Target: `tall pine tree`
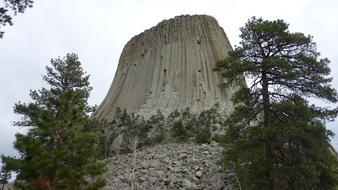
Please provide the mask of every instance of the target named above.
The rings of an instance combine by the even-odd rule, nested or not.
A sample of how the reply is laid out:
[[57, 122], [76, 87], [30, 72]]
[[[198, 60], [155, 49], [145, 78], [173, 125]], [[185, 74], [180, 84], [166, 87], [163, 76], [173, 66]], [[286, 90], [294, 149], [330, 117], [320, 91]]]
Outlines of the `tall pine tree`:
[[234, 101], [237, 105], [234, 112], [228, 120], [229, 127], [227, 137], [227, 143], [225, 147], [224, 162], [227, 169], [234, 169], [245, 189], [261, 189], [265, 188], [269, 190], [280, 189], [333, 189], [337, 182], [337, 160], [329, 151], [329, 137], [333, 135], [331, 131], [326, 130], [323, 121], [332, 120], [337, 114], [337, 110], [310, 106], [304, 97], [314, 97], [335, 103], [338, 99], [337, 93], [330, 85], [332, 78], [328, 77], [330, 70], [328, 66], [329, 60], [325, 58], [321, 60], [311, 36], [306, 36], [301, 33], [292, 33], [288, 31], [288, 24], [281, 20], [269, 21], [252, 17], [241, 30], [241, 39], [240, 46], [230, 53], [228, 57], [217, 64], [216, 70], [220, 71], [228, 79], [230, 83], [240, 79], [243, 74], [252, 80], [251, 85], [240, 90], [235, 94]]
[[51, 60], [52, 67], [46, 66], [47, 73], [43, 78], [49, 86], [49, 88], [42, 88], [38, 91], [34, 90], [29, 93], [33, 101], [29, 104], [18, 102], [14, 107], [14, 112], [23, 116], [21, 121], [14, 122], [15, 126], [30, 128], [26, 134], [17, 134], [14, 145], [20, 154], [20, 158], [4, 158], [6, 165], [18, 173], [17, 178], [18, 182], [17, 185], [23, 189], [62, 190], [98, 189], [106, 184], [105, 182], [99, 175], [103, 173], [105, 168], [105, 163], [98, 161], [98, 153], [97, 148], [99, 140], [99, 134], [96, 128], [96, 123], [89, 118], [89, 114], [94, 110], [94, 107], [89, 106], [87, 102], [91, 89], [89, 85], [89, 75], [85, 75], [80, 62], [76, 54], [68, 54], [63, 58], [57, 58]]

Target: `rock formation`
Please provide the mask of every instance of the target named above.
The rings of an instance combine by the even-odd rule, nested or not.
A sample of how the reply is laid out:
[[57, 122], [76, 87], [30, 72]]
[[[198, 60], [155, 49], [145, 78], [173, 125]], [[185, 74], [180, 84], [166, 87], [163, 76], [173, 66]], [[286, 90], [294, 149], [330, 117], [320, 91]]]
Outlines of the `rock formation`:
[[[213, 71], [215, 64], [226, 56], [231, 47], [226, 35], [215, 19], [205, 15], [196, 15], [192, 16], [179, 16], [172, 19], [162, 21], [157, 25], [132, 38], [124, 47], [113, 82], [104, 100], [93, 115], [95, 118], [113, 122], [102, 122], [108, 125], [104, 128], [105, 146], [105, 156], [110, 157], [110, 165], [105, 177], [108, 183], [105, 189], [222, 189], [232, 189], [234, 183], [232, 174], [226, 175], [222, 168], [217, 164], [221, 157], [222, 148], [213, 141], [221, 138], [224, 133], [223, 117], [234, 109], [231, 100], [232, 95], [240, 86], [245, 85], [244, 79], [230, 85], [221, 85], [226, 82], [219, 73]], [[133, 124], [133, 120], [115, 112], [118, 107], [145, 117], [151, 123], [141, 125]], [[129, 141], [133, 133], [136, 140], [129, 150], [134, 150], [129, 154], [119, 155]], [[190, 108], [184, 114], [172, 111]], [[158, 115], [153, 119], [158, 110], [168, 118]], [[144, 146], [137, 146], [138, 141], [146, 142]], [[205, 141], [211, 144], [195, 144], [191, 142], [201, 143]], [[216, 111], [212, 111], [215, 104], [218, 104]], [[123, 125], [123, 118], [127, 120], [128, 124]], [[142, 130], [142, 134], [137, 134]]]
[[146, 117], [155, 113], [159, 108], [165, 115], [177, 109], [179, 110], [189, 107], [194, 114], [210, 108], [218, 102], [223, 112], [228, 112], [232, 110], [231, 95], [236, 87], [229, 87], [221, 89], [220, 84], [224, 82], [220, 74], [213, 72], [214, 65], [220, 60], [224, 58], [229, 50], [231, 50], [231, 46], [224, 31], [213, 17], [204, 15], [194, 15], [192, 16], [178, 16], [172, 19], [162, 21], [157, 25], [132, 38], [125, 46], [121, 55], [116, 73], [114, 79], [107, 95], [93, 116], [97, 118], [111, 120], [114, 110], [118, 107], [125, 109], [129, 112], [134, 112]]

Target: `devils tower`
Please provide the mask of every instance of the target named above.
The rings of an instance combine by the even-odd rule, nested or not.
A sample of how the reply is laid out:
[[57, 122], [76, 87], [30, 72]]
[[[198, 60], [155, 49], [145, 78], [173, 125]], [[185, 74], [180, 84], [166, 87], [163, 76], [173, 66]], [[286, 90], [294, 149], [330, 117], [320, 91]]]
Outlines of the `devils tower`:
[[114, 79], [108, 92], [102, 103], [94, 114], [94, 117], [110, 120], [114, 112], [117, 107], [145, 116], [154, 114], [159, 108], [165, 115], [175, 110], [180, 110], [189, 107], [194, 114], [210, 108], [218, 102], [223, 112], [229, 112], [232, 108], [232, 104], [230, 100], [234, 90], [234, 87], [220, 88], [220, 85], [224, 82], [220, 74], [213, 71], [215, 64], [226, 56], [228, 51], [231, 50], [231, 46], [225, 33], [218, 23], [213, 17], [205, 15], [194, 15], [192, 16], [178, 16], [172, 19], [166, 20], [134, 37], [126, 44], [120, 57], [118, 67]]
[[[224, 134], [223, 118], [233, 110], [232, 96], [239, 87], [246, 84], [244, 79], [229, 85], [226, 80], [217, 72], [213, 71], [217, 62], [225, 58], [232, 48], [224, 31], [213, 17], [205, 15], [195, 15], [191, 16], [180, 16], [164, 21], [134, 37], [126, 44], [121, 54], [117, 70], [110, 88], [104, 100], [93, 115], [96, 119], [108, 121], [104, 123], [104, 155], [111, 158], [111, 163], [105, 176], [108, 182], [106, 189], [179, 189], [232, 189], [233, 175], [225, 172], [218, 164], [222, 153], [222, 147], [217, 144]], [[139, 117], [129, 117], [116, 112], [116, 108], [126, 109], [128, 113], [134, 112], [146, 119], [132, 120]], [[147, 142], [143, 144], [136, 144], [139, 142]], [[130, 152], [124, 155], [125, 150]], [[128, 122], [123, 124], [123, 119]], [[219, 107], [213, 107], [216, 103]]]

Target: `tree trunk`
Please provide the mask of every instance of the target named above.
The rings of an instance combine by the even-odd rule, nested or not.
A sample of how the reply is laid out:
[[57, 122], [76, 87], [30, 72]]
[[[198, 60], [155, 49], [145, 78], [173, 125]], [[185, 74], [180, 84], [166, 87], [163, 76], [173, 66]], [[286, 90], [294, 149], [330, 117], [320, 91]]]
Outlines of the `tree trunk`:
[[1, 190], [4, 190], [5, 184], [6, 186], [8, 172], [6, 172], [5, 171], [4, 176], [0, 176], [4, 178], [0, 180], [3, 180], [2, 186]]
[[[266, 176], [268, 181], [267, 186], [267, 190], [274, 190], [275, 188], [275, 178], [273, 170], [274, 158], [274, 153], [273, 149], [274, 143], [274, 135], [269, 133], [266, 137], [265, 150], [266, 148], [266, 159], [267, 163], [266, 170]], [[264, 68], [262, 71], [262, 89], [263, 107], [263, 111], [264, 119], [263, 124], [265, 128], [270, 127], [272, 127], [270, 125], [271, 115], [269, 107], [270, 101], [269, 102], [268, 83], [266, 71]]]

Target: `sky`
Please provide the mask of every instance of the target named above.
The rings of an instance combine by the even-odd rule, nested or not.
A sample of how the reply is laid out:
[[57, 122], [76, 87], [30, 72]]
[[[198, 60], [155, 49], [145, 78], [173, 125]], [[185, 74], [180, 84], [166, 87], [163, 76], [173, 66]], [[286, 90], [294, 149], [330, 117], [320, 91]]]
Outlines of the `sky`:
[[[13, 107], [16, 102], [30, 102], [29, 89], [39, 89], [45, 85], [41, 76], [45, 74], [45, 66], [49, 64], [50, 59], [73, 52], [78, 54], [84, 69], [90, 76], [90, 82], [93, 89], [89, 101], [90, 105], [100, 104], [108, 91], [114, 76], [120, 55], [125, 44], [134, 36], [155, 25], [161, 21], [179, 15], [205, 14], [213, 16], [223, 28], [233, 46], [238, 45], [240, 32], [239, 28], [243, 26], [250, 17], [254, 16], [269, 20], [282, 19], [289, 23], [291, 32], [300, 32], [314, 36], [313, 40], [317, 43], [317, 47], [322, 56], [330, 59], [334, 88], [338, 89], [338, 55], [337, 51], [338, 39], [338, 14], [337, 10], [338, 0], [202, 0], [70, 0], [35, 0], [34, 7], [13, 18], [14, 26], [6, 27], [4, 38], [0, 40], [0, 154], [11, 155], [17, 154], [13, 147], [14, 134], [26, 130], [21, 128], [12, 126], [12, 122], [19, 120], [21, 116], [13, 114]], [[338, 121], [327, 123], [328, 128], [338, 134]], [[338, 136], [332, 140], [333, 146], [338, 150]]]

